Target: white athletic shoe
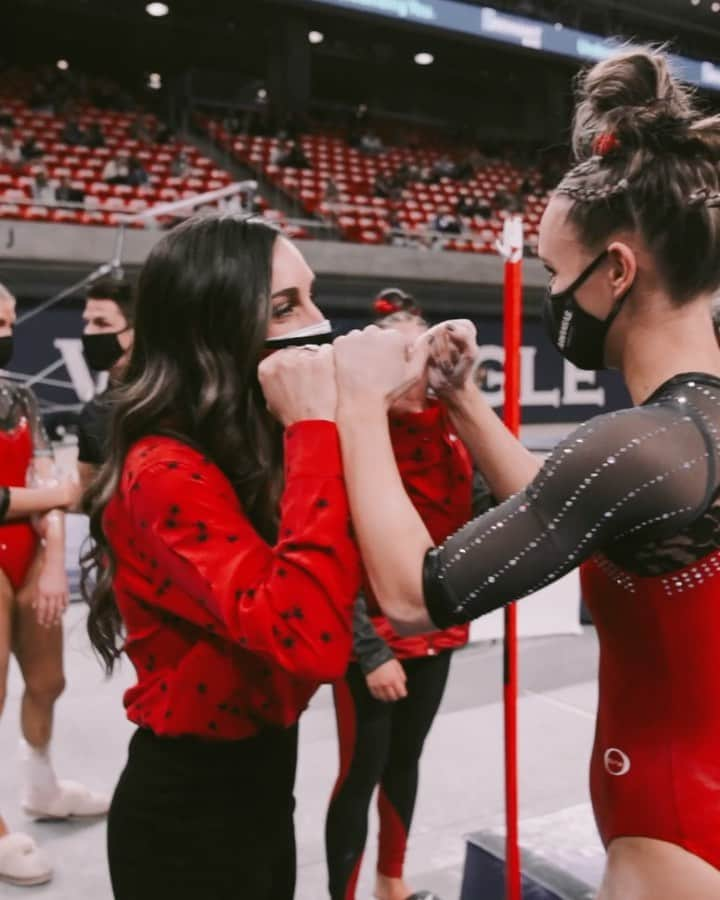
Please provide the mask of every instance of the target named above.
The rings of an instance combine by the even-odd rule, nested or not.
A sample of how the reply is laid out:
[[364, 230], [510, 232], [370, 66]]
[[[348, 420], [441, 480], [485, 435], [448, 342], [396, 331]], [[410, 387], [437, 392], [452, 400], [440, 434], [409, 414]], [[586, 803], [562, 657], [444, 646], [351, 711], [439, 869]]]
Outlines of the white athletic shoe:
[[4, 881], [17, 886], [29, 886], [45, 884], [52, 879], [52, 868], [46, 856], [38, 847], [33, 839], [24, 833], [12, 833], [0, 838], [0, 881]]
[[110, 798], [105, 795], [91, 791], [83, 785], [73, 781], [60, 780], [57, 784], [57, 790], [50, 795], [39, 796], [30, 789], [23, 801], [22, 808], [27, 815], [37, 820], [64, 820], [72, 818], [88, 818], [106, 816], [110, 806]]

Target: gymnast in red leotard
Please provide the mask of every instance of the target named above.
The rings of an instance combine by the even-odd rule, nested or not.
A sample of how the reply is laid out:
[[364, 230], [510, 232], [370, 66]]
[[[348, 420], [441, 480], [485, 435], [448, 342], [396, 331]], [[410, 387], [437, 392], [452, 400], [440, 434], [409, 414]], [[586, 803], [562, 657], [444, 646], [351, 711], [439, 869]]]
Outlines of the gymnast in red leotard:
[[[16, 656], [25, 682], [21, 708], [22, 741], [20, 746], [23, 808], [32, 817], [57, 819], [105, 813], [109, 801], [76, 783], [57, 780], [48, 754], [54, 706], [64, 687], [61, 618], [69, 597], [64, 555], [64, 524], [61, 510], [75, 504], [77, 497], [72, 480], [58, 481], [54, 476], [52, 451], [45, 435], [32, 391], [8, 379], [0, 379], [0, 714], [4, 703], [10, 653]], [[22, 885], [45, 883], [52, 875], [49, 863], [30, 836], [10, 832], [0, 816], [0, 880]], [[15, 299], [0, 284], [0, 369], [6, 366], [12, 354]]]
[[[702, 119], [658, 52], [636, 48], [599, 63], [585, 75], [573, 136], [578, 163], [562, 180], [541, 222], [539, 252], [551, 276], [544, 317], [553, 343], [568, 360], [583, 369], [618, 368], [624, 377], [635, 407], [595, 418], [561, 442], [541, 467], [500, 422], [469, 377], [476, 354], [474, 326], [463, 321], [436, 326], [404, 361], [398, 336], [372, 328], [340, 338], [334, 344], [339, 403], [337, 417], [354, 526], [373, 591], [395, 628], [405, 633], [466, 622], [545, 586], [580, 564], [584, 596], [592, 610], [600, 643], [599, 706], [591, 772], [592, 806], [609, 855], [600, 900], [716, 900], [720, 895], [720, 693], [717, 685], [720, 630], [720, 356], [711, 318], [711, 301], [720, 284], [720, 118]], [[402, 488], [388, 434], [386, 405], [429, 364], [432, 383], [449, 409], [458, 434], [472, 454], [499, 505], [436, 547]]]

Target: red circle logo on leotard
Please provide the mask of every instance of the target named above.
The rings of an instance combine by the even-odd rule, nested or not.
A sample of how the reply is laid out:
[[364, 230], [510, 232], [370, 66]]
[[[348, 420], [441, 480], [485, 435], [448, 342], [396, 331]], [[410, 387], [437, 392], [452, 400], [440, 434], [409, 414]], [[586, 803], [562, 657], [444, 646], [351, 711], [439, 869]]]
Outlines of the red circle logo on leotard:
[[617, 748], [608, 748], [604, 754], [604, 765], [606, 770], [610, 775], [617, 776], [625, 775], [631, 769], [631, 762], [629, 757], [624, 752]]

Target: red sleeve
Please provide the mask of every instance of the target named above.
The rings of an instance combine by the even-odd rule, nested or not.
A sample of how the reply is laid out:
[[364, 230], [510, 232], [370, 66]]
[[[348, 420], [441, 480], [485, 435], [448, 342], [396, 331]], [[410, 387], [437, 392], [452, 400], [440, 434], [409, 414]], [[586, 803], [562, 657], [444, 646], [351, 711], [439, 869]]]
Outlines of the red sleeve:
[[[461, 526], [471, 519], [472, 465], [467, 450], [451, 429], [444, 408], [434, 402], [421, 412], [390, 415], [390, 433], [396, 462], [405, 490], [436, 544], [440, 543]], [[364, 586], [369, 614], [374, 617], [380, 615], [380, 607], [365, 577]]]
[[125, 488], [135, 532], [146, 535], [146, 550], [153, 553], [159, 569], [170, 576], [166, 591], [174, 584], [193, 599], [185, 613], [174, 606], [174, 613], [195, 620], [199, 605], [224, 624], [232, 640], [251, 651], [270, 657], [289, 672], [313, 680], [332, 680], [344, 674], [351, 648], [352, 605], [360, 582], [359, 556], [351, 535], [349, 507], [343, 477], [336, 425], [328, 422], [301, 422], [285, 431], [285, 488], [282, 499], [278, 542], [272, 548], [260, 537], [248, 521], [228, 481], [213, 464], [201, 465], [201, 456], [176, 443], [134, 474]]
[[451, 429], [444, 409], [439, 404], [433, 404], [421, 412], [391, 418], [390, 429], [395, 456], [405, 489], [435, 542], [439, 543], [471, 518], [472, 467], [467, 450]]

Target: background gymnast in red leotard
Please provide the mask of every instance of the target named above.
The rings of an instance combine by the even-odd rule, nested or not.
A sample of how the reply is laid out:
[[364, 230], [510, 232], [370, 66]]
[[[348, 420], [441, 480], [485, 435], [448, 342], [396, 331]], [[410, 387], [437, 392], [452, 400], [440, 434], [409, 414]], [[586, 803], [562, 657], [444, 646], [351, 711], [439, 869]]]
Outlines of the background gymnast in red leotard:
[[[462, 623], [538, 589], [582, 563], [583, 594], [592, 609], [600, 640], [599, 709], [591, 772], [592, 806], [609, 855], [600, 900], [716, 900], [720, 895], [720, 695], [717, 685], [720, 620], [720, 355], [711, 320], [711, 301], [720, 286], [720, 118], [703, 119], [659, 52], [634, 49], [599, 63], [584, 78], [573, 134], [578, 163], [562, 180], [541, 223], [539, 250], [551, 277], [545, 312], [549, 335], [562, 354], [583, 369], [620, 368], [636, 406], [591, 420], [560, 443], [540, 468], [502, 425], [466, 376], [474, 355], [474, 329], [468, 322], [438, 326], [403, 363], [399, 337], [373, 328], [338, 339], [334, 344], [339, 393], [338, 423], [354, 524], [373, 591], [396, 628], [413, 631]], [[418, 377], [429, 358], [433, 381], [451, 407], [454, 424], [501, 505], [468, 524], [437, 549], [402, 487], [389, 438], [386, 410], [394, 395]]]
[[[92, 793], [77, 783], [58, 781], [52, 768], [49, 753], [54, 704], [64, 688], [61, 617], [69, 599], [64, 554], [64, 521], [60, 509], [72, 505], [77, 498], [71, 481], [55, 481], [52, 452], [43, 429], [32, 391], [7, 379], [0, 379], [0, 713], [4, 704], [10, 654], [15, 654], [24, 680], [21, 714], [22, 739], [21, 744], [22, 804], [28, 814], [37, 818], [66, 818], [70, 816], [97, 815], [107, 810], [108, 799]], [[0, 817], [0, 879], [19, 884], [37, 884], [49, 880], [52, 871], [47, 860], [29, 836], [10, 832]], [[0, 284], [0, 368], [6, 366], [12, 353], [15, 300]]]

